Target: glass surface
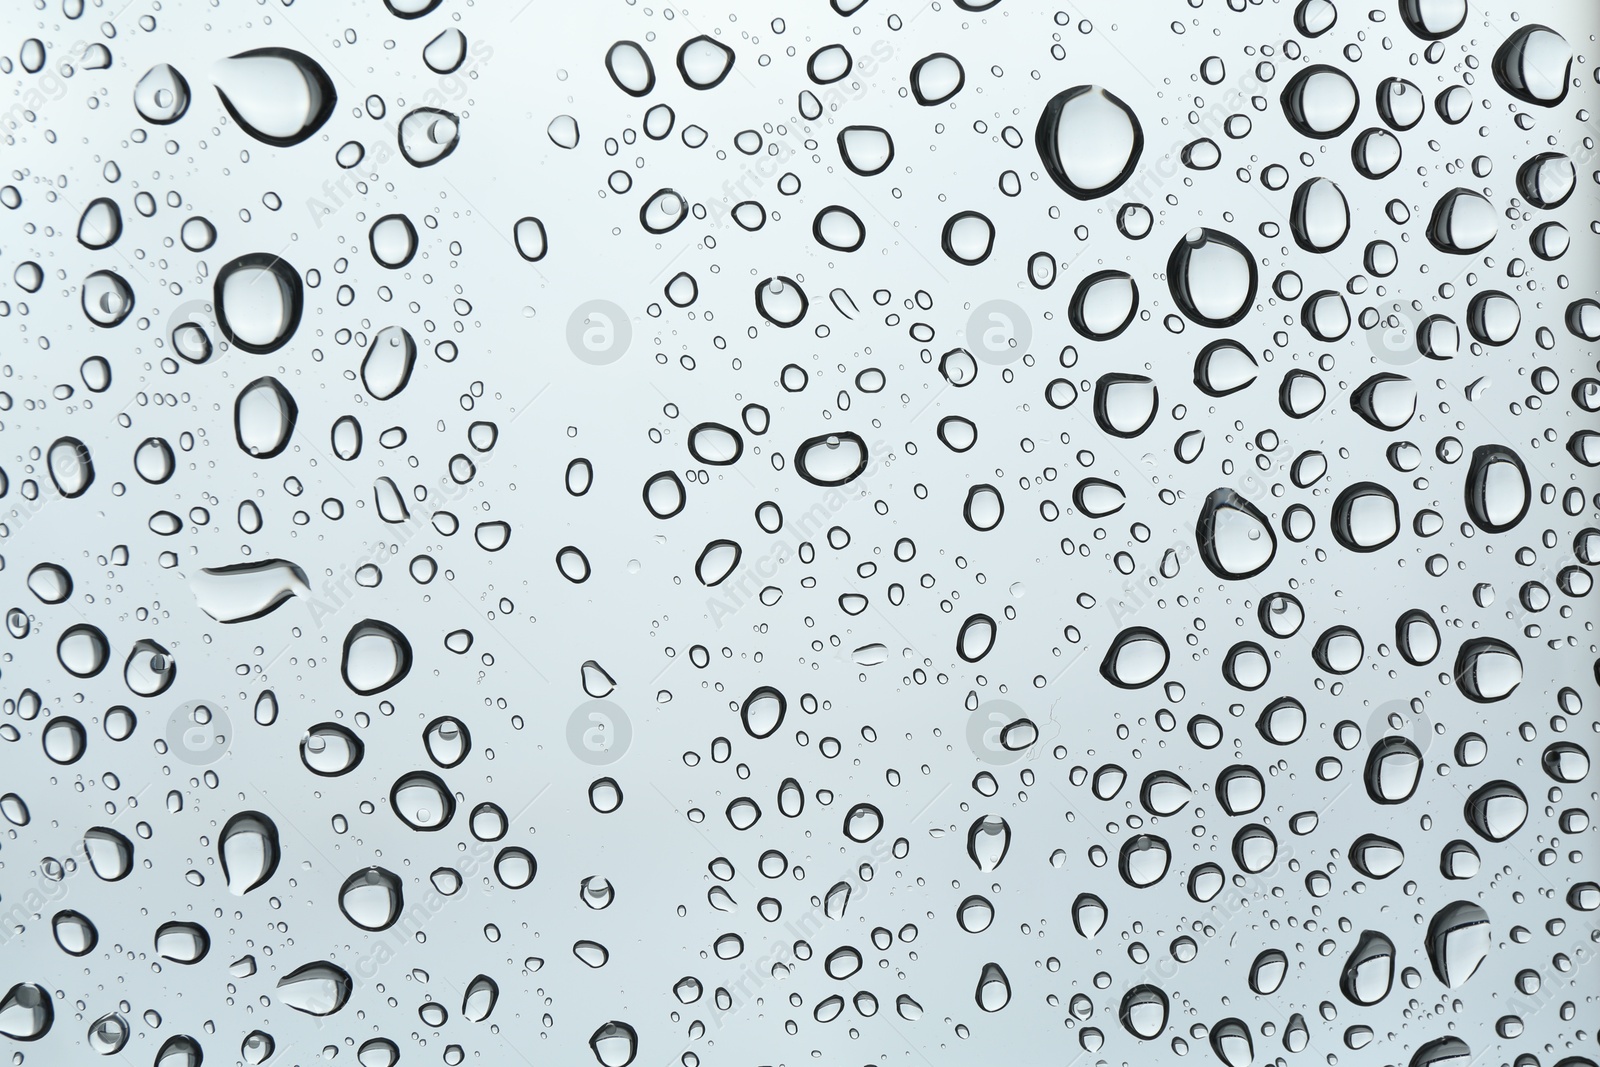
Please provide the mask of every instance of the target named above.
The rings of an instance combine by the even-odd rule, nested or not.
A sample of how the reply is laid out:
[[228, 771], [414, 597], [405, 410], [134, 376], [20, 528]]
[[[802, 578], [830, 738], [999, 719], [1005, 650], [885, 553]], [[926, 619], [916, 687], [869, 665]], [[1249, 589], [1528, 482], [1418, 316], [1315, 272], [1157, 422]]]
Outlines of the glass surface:
[[602, 1067], [1171, 1063], [1594, 1067], [1598, 1051], [1595, 566], [1600, 563], [1600, 283], [1593, 0], [1277, 0], [595, 3], [506, 0], [16, 0], [0, 17], [0, 612], [0, 1053], [12, 1064], [594, 1064]]

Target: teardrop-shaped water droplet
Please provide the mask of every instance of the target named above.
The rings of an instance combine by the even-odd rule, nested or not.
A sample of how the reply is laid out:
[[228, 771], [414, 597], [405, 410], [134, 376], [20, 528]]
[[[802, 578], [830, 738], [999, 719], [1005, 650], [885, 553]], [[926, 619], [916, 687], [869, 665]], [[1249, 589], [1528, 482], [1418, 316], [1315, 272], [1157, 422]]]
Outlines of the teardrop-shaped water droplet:
[[1430, 922], [1426, 942], [1429, 958], [1436, 976], [1450, 988], [1460, 988], [1475, 973], [1489, 953], [1492, 941], [1488, 915], [1480, 905], [1467, 901], [1456, 901], [1440, 909]]
[[461, 1015], [470, 1022], [481, 1022], [487, 1019], [493, 1011], [499, 996], [499, 988], [496, 982], [487, 975], [480, 974], [469, 983], [463, 997]]
[[387, 326], [376, 333], [361, 364], [361, 380], [368, 393], [379, 401], [388, 400], [399, 394], [409, 382], [416, 360], [417, 346], [410, 332], [400, 326]]
[[112, 246], [122, 234], [123, 225], [121, 213], [115, 201], [102, 197], [90, 202], [81, 215], [77, 233], [78, 241], [88, 248], [97, 250]]
[[49, 992], [39, 984], [20, 982], [11, 987], [0, 1001], [0, 1033], [17, 1041], [30, 1042], [44, 1037], [50, 1030], [54, 1020], [54, 1009]]
[[1081, 893], [1074, 902], [1071, 909], [1072, 918], [1076, 931], [1084, 938], [1091, 939], [1097, 935], [1104, 926], [1108, 917], [1108, 907], [1099, 896], [1088, 893]]
[[997, 1012], [1006, 1007], [1011, 998], [1011, 987], [1007, 976], [998, 963], [989, 962], [983, 966], [975, 992], [975, 1000], [980, 1009], [990, 1013]]
[[1387, 996], [1392, 986], [1395, 966], [1395, 947], [1392, 941], [1381, 932], [1366, 930], [1361, 935], [1345, 964], [1340, 981], [1341, 993], [1354, 1004], [1365, 1006], [1377, 1004]]
[[327, 1016], [337, 1012], [347, 1003], [353, 988], [353, 983], [348, 973], [333, 963], [324, 961], [305, 965], [284, 976], [277, 984], [279, 1000], [293, 1009], [315, 1016]]
[[277, 46], [250, 50], [218, 62], [213, 71], [213, 81], [226, 110], [247, 134], [269, 145], [284, 147], [299, 144], [317, 132], [331, 115], [338, 99], [331, 79], [316, 61], [297, 51]]
[[742, 556], [742, 548], [737, 542], [726, 539], [717, 539], [707, 544], [697, 559], [694, 568], [697, 579], [706, 587], [714, 587], [728, 578], [737, 567]]
[[1005, 819], [997, 815], [985, 815], [972, 822], [967, 835], [967, 853], [980, 871], [995, 871], [1003, 861], [1009, 849], [1011, 838], [1011, 828]]
[[1253, 1060], [1253, 1041], [1248, 1025], [1235, 1017], [1220, 1021], [1209, 1030], [1209, 1043], [1214, 1053], [1226, 1067], [1251, 1067]]
[[83, 442], [74, 437], [62, 437], [53, 442], [46, 453], [46, 466], [52, 482], [61, 496], [71, 499], [81, 496], [94, 482], [95, 470], [89, 449]]
[[154, 940], [154, 947], [157, 954], [166, 960], [185, 965], [191, 965], [199, 962], [208, 954], [211, 942], [209, 933], [199, 924], [187, 922], [167, 922], [158, 927]]
[[236, 896], [242, 896], [268, 881], [276, 871], [281, 855], [278, 833], [275, 823], [266, 815], [257, 811], [244, 811], [230, 817], [219, 836], [218, 851], [229, 892]]
[[170, 124], [182, 118], [189, 106], [191, 97], [189, 84], [182, 74], [169, 64], [162, 63], [151, 67], [136, 83], [133, 95], [135, 109], [145, 121], [158, 125]]
[[52, 917], [52, 929], [56, 942], [64, 951], [73, 956], [82, 956], [93, 950], [98, 942], [98, 931], [90, 919], [79, 912], [72, 910], [63, 910]]

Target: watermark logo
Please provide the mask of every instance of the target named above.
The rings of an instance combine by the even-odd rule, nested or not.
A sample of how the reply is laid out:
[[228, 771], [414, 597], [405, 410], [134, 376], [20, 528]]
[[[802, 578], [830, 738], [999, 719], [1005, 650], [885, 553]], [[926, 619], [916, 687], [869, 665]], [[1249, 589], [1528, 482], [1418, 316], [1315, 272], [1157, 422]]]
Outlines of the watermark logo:
[[1432, 720], [1426, 713], [1420, 698], [1411, 700], [1396, 698], [1384, 702], [1374, 709], [1366, 724], [1365, 736], [1375, 739], [1391, 732], [1403, 733], [1409, 738], [1424, 757], [1431, 746], [1434, 736]]
[[[1015, 703], [1001, 698], [981, 703], [969, 716], [966, 728], [966, 738], [969, 749], [983, 762], [996, 766], [1010, 765], [1024, 759], [1032, 759], [1042, 750], [1045, 740], [1039, 726]], [[1052, 717], [1049, 724], [1059, 733], [1059, 726]]]
[[984, 302], [974, 309], [966, 325], [966, 347], [978, 358], [989, 364], [1002, 365], [1014, 362], [1027, 352], [1032, 340], [1031, 322], [1023, 309], [1013, 302], [997, 299]]
[[1400, 366], [1415, 362], [1420, 356], [1416, 335], [1416, 325], [1405, 312], [1395, 311], [1384, 317], [1377, 325], [1366, 331], [1367, 344], [1375, 356], [1384, 363]]
[[206, 701], [189, 701], [175, 708], [169, 716], [163, 734], [171, 754], [184, 763], [193, 766], [205, 766], [220, 760], [230, 748], [233, 734], [230, 718], [218, 702]]
[[619, 306], [611, 301], [598, 299], [586, 302], [574, 310], [567, 323], [566, 335], [569, 348], [583, 362], [597, 366], [609, 365], [622, 358], [631, 343], [632, 329], [627, 313]]
[[597, 766], [609, 765], [621, 759], [631, 745], [632, 735], [631, 721], [625, 711], [613, 702], [605, 700], [591, 700], [575, 708], [569, 717], [566, 729], [568, 748], [583, 762]]

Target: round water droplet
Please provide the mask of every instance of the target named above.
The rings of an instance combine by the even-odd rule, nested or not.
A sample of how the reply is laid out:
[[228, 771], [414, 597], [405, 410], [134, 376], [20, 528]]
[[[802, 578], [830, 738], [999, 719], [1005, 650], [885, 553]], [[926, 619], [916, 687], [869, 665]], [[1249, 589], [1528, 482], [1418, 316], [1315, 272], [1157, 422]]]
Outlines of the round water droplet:
[[624, 1022], [610, 1021], [596, 1029], [589, 1039], [589, 1045], [597, 1061], [604, 1067], [627, 1067], [636, 1057], [638, 1049], [638, 1034], [632, 1026]]
[[911, 69], [910, 79], [913, 95], [920, 106], [934, 106], [945, 102], [957, 95], [965, 85], [964, 69], [957, 58], [945, 52], [936, 52], [917, 61]]
[[1118, 1012], [1119, 1021], [1130, 1034], [1142, 1040], [1153, 1040], [1159, 1037], [1166, 1027], [1169, 1008], [1168, 998], [1162, 990], [1150, 984], [1140, 984], [1132, 987], [1124, 994]]
[[879, 126], [846, 126], [837, 136], [837, 143], [842, 161], [853, 173], [864, 176], [871, 176], [884, 172], [894, 159], [895, 152], [892, 139], [888, 131]]
[[1056, 94], [1045, 106], [1035, 131], [1035, 146], [1047, 173], [1062, 190], [1082, 201], [1109, 195], [1127, 181], [1137, 165], [1144, 143], [1141, 125], [1131, 108], [1115, 95], [1095, 85], [1078, 85]]
[[1463, 694], [1476, 703], [1490, 703], [1505, 699], [1521, 684], [1523, 673], [1522, 660], [1513, 647], [1497, 638], [1480, 637], [1470, 639], [1462, 645], [1455, 662], [1454, 675]]
[[724, 80], [734, 65], [735, 53], [731, 48], [706, 35], [700, 35], [685, 42], [677, 53], [676, 64], [682, 78], [690, 88], [703, 91], [714, 88]]
[[1203, 326], [1224, 327], [1240, 321], [1249, 310], [1255, 295], [1258, 277], [1255, 260], [1244, 246], [1232, 237], [1219, 231], [1203, 227], [1192, 230], [1174, 247], [1167, 264], [1167, 280], [1173, 298], [1186, 317]]
[[455, 797], [439, 777], [427, 771], [413, 771], [401, 776], [393, 785], [390, 792], [390, 805], [395, 814], [412, 829], [422, 831], [436, 831], [447, 825], [453, 817], [456, 805]]
[[846, 431], [811, 438], [803, 442], [796, 450], [794, 458], [795, 469], [805, 480], [819, 486], [832, 487], [847, 484], [861, 475], [868, 463], [868, 449], [866, 443], [857, 433]]
[[398, 143], [402, 156], [412, 165], [420, 168], [434, 165], [450, 155], [458, 146], [460, 138], [460, 121], [457, 115], [444, 110], [430, 107], [420, 107], [402, 117], [398, 131]]
[[103, 270], [94, 272], [85, 278], [81, 288], [81, 305], [86, 317], [97, 326], [110, 329], [120, 325], [132, 312], [135, 302], [133, 290], [121, 276], [113, 271]]
[[384, 622], [368, 619], [354, 625], [344, 640], [341, 670], [346, 684], [356, 693], [367, 696], [382, 692], [399, 683], [409, 673], [412, 663], [412, 650], [409, 642], [399, 630]]
[[397, 921], [404, 907], [402, 884], [399, 876], [381, 867], [373, 866], [357, 872], [345, 880], [339, 892], [338, 903], [340, 910], [351, 923], [365, 930], [378, 931], [387, 929]]
[[1353, 122], [1359, 109], [1359, 93], [1350, 77], [1337, 68], [1323, 64], [1312, 64], [1297, 72], [1287, 85], [1280, 97], [1285, 116], [1296, 131], [1305, 136], [1320, 139], [1333, 138], [1344, 132]]
[[1116, 270], [1103, 270], [1092, 274], [1083, 279], [1076, 288], [1069, 306], [1069, 320], [1077, 333], [1094, 340], [1106, 340], [1120, 335], [1132, 322], [1138, 311], [1139, 292], [1137, 284], [1127, 272]]

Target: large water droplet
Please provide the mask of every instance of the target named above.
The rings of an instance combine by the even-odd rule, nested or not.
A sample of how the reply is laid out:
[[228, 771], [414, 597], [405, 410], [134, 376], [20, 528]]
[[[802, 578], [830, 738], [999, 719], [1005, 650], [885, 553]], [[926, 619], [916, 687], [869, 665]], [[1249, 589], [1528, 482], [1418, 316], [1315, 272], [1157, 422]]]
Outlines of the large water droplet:
[[632, 1062], [637, 1054], [638, 1036], [636, 1030], [626, 1022], [610, 1021], [597, 1028], [589, 1039], [589, 1045], [597, 1061], [604, 1067], [625, 1067]]
[[198, 605], [208, 616], [222, 623], [238, 623], [266, 616], [294, 595], [304, 595], [310, 592], [308, 577], [296, 564], [282, 559], [268, 559], [201, 570], [189, 583]]
[[861, 475], [868, 463], [868, 448], [862, 437], [851, 431], [842, 431], [806, 439], [796, 450], [794, 460], [796, 470], [802, 478], [816, 485], [828, 487], [844, 485]]
[[278, 833], [275, 823], [266, 815], [257, 811], [243, 811], [228, 820], [219, 836], [218, 851], [229, 892], [236, 896], [242, 896], [268, 881], [276, 871], [281, 855]]
[[1459, 651], [1455, 662], [1454, 675], [1463, 694], [1476, 703], [1489, 703], [1505, 699], [1520, 685], [1523, 675], [1523, 665], [1520, 657], [1512, 646], [1496, 638], [1480, 637], [1467, 640]]
[[1007, 976], [999, 964], [991, 962], [983, 966], [975, 992], [975, 1000], [980, 1009], [990, 1013], [997, 1012], [1006, 1007], [1011, 998], [1011, 987]]
[[1159, 1037], [1165, 1028], [1167, 1022], [1169, 1007], [1167, 995], [1157, 987], [1147, 984], [1132, 986], [1124, 995], [1119, 1008], [1119, 1021], [1130, 1034], [1142, 1040], [1153, 1040]]
[[1138, 162], [1144, 142], [1141, 124], [1130, 107], [1115, 95], [1095, 85], [1078, 85], [1056, 94], [1045, 106], [1036, 128], [1035, 147], [1048, 174], [1061, 189], [1080, 201], [1109, 195], [1127, 181]]
[[1488, 915], [1482, 907], [1469, 901], [1457, 901], [1445, 906], [1433, 917], [1428, 929], [1426, 942], [1429, 958], [1436, 976], [1450, 988], [1460, 988], [1477, 970], [1489, 953], [1491, 941]]
[[49, 1032], [54, 1020], [54, 1010], [49, 992], [39, 984], [19, 982], [11, 987], [0, 1001], [0, 1033], [15, 1040], [29, 1042], [42, 1038]]
[[1387, 996], [1392, 986], [1395, 964], [1395, 947], [1392, 941], [1381, 932], [1366, 930], [1361, 935], [1345, 964], [1340, 981], [1341, 991], [1348, 1000], [1358, 1005], [1367, 1006], [1379, 1003]]
[[280, 979], [277, 985], [279, 999], [287, 1006], [310, 1015], [325, 1016], [333, 1014], [340, 1010], [348, 1000], [353, 988], [353, 983], [348, 973], [337, 965], [325, 961], [304, 965]]
[[346, 879], [339, 892], [338, 904], [345, 917], [355, 925], [369, 931], [380, 931], [388, 928], [396, 922], [403, 907], [403, 893], [401, 880], [397, 875], [381, 867], [373, 866], [357, 872]]
[[247, 352], [264, 355], [283, 346], [295, 332], [302, 314], [303, 288], [300, 276], [292, 266], [277, 256], [266, 253], [251, 253], [232, 260], [219, 270], [212, 289], [219, 328], [229, 343]]
[[1344, 132], [1353, 122], [1359, 109], [1359, 93], [1350, 77], [1337, 68], [1324, 64], [1313, 64], [1297, 72], [1284, 89], [1280, 101], [1288, 121], [1302, 135], [1319, 139], [1333, 138]]
[[1166, 669], [1169, 658], [1168, 647], [1163, 637], [1150, 627], [1134, 626], [1123, 630], [1114, 638], [1100, 666], [1100, 672], [1105, 679], [1121, 689], [1134, 689], [1144, 687], [1158, 680]]
[[213, 81], [226, 110], [247, 134], [267, 144], [283, 147], [299, 144], [317, 132], [331, 115], [338, 99], [331, 79], [316, 61], [297, 51], [279, 46], [249, 50], [219, 62], [213, 70]]
[[189, 84], [181, 73], [169, 64], [162, 63], [151, 67], [136, 83], [133, 95], [135, 109], [145, 121], [158, 125], [170, 124], [182, 118], [189, 106], [191, 97]]
[[1223, 327], [1239, 322], [1248, 312], [1255, 295], [1258, 277], [1256, 263], [1248, 250], [1234, 238], [1217, 230], [1203, 227], [1189, 231], [1175, 246], [1167, 262], [1167, 279], [1170, 292], [1184, 315], [1202, 326]]
[[298, 418], [298, 406], [292, 395], [275, 377], [267, 376], [253, 380], [242, 389], [235, 403], [235, 432], [238, 445], [247, 454], [257, 459], [270, 459], [282, 453], [288, 446]]
[[1568, 92], [1573, 54], [1571, 46], [1562, 35], [1546, 26], [1535, 24], [1517, 29], [1502, 45], [1493, 58], [1492, 67], [1496, 81], [1510, 94], [1523, 102], [1544, 107], [1554, 107], [1564, 100]]
[[354, 625], [345, 638], [341, 669], [346, 684], [359, 695], [368, 696], [387, 690], [405, 678], [412, 666], [412, 651], [409, 641], [398, 629], [384, 622], [368, 619]]

